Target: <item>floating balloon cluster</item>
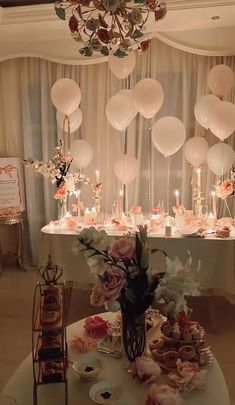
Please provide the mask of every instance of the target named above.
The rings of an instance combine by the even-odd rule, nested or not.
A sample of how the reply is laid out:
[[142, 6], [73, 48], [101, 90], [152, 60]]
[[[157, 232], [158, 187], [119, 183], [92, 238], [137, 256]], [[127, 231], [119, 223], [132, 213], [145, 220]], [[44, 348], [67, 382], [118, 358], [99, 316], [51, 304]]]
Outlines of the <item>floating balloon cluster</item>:
[[184, 152], [186, 160], [195, 168], [199, 168], [206, 160], [210, 170], [217, 176], [221, 176], [227, 173], [231, 168], [235, 160], [235, 153], [232, 147], [227, 144], [222, 143], [226, 139], [231, 136], [235, 129], [235, 105], [230, 102], [224, 100], [234, 85], [234, 74], [228, 66], [221, 64], [212, 68], [208, 74], [207, 83], [209, 88], [213, 94], [205, 95], [200, 98], [197, 102], [194, 109], [194, 113], [196, 120], [204, 130], [209, 130], [222, 142], [212, 146], [210, 149], [206, 140], [202, 137], [197, 137], [191, 138], [184, 144]]

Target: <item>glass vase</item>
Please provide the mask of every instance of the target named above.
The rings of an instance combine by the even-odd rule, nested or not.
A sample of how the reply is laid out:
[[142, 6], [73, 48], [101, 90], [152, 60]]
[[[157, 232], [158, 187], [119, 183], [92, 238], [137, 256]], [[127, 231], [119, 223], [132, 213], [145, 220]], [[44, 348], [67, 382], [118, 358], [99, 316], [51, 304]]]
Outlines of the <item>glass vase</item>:
[[67, 210], [67, 199], [59, 199], [58, 202], [58, 220], [60, 220], [64, 218], [66, 214]]
[[141, 314], [137, 316], [130, 316], [129, 311], [122, 311], [122, 330], [123, 348], [125, 352], [127, 358], [129, 362], [133, 363], [137, 357], [144, 355], [146, 346], [146, 328], [145, 313], [141, 313]]

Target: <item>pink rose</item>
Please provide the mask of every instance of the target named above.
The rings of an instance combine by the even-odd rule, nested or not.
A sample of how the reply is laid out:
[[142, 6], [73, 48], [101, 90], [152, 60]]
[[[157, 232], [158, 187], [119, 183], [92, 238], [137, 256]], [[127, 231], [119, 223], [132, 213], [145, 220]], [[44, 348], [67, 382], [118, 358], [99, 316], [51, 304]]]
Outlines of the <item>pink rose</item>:
[[136, 358], [135, 363], [135, 373], [142, 382], [143, 380], [146, 384], [154, 382], [160, 374], [161, 370], [157, 363], [151, 358], [149, 357], [144, 356]]
[[123, 237], [113, 242], [110, 247], [109, 253], [113, 258], [122, 260], [129, 259], [135, 257], [135, 245], [133, 240], [129, 237]]
[[66, 197], [67, 193], [67, 191], [65, 183], [61, 183], [59, 187], [56, 190], [54, 194], [54, 198], [57, 199], [62, 199]]
[[87, 352], [95, 350], [97, 345], [96, 346], [96, 342], [93, 338], [89, 337], [84, 337], [74, 336], [72, 340], [70, 341], [70, 345], [71, 349], [72, 349], [79, 352]]
[[126, 281], [124, 272], [121, 270], [113, 266], [110, 270], [105, 271], [102, 277], [104, 278], [104, 282], [102, 282], [102, 286], [105, 299], [106, 302], [117, 299]]
[[182, 399], [179, 393], [175, 390], [167, 385], [159, 385], [153, 384], [150, 388], [148, 396], [146, 400], [145, 405], [181, 405], [182, 403]]
[[109, 326], [108, 325], [108, 321], [106, 321], [102, 318], [99, 316], [93, 316], [95, 317], [89, 316], [91, 317], [86, 318], [85, 322], [84, 327], [87, 333], [92, 337], [98, 339], [105, 337], [107, 334]]

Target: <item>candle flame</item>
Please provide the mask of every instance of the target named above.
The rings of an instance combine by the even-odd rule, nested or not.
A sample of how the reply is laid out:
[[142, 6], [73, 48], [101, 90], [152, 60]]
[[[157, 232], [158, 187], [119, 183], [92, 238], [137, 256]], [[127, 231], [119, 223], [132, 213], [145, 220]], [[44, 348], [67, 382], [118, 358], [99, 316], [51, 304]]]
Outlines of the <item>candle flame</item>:
[[123, 191], [122, 189], [119, 193], [119, 196], [122, 197], [123, 197]]
[[199, 167], [197, 170], [198, 175], [199, 174], [201, 174], [201, 169]]
[[216, 195], [215, 191], [211, 191], [211, 196], [215, 196]]
[[178, 197], [179, 197], [179, 190], [175, 190], [175, 196]]

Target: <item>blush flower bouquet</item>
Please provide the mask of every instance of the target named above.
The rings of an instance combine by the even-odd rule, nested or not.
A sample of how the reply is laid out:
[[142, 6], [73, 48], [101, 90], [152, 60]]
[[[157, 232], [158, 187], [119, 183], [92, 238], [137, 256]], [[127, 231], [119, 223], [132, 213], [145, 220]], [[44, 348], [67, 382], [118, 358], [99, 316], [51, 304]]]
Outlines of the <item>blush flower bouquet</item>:
[[110, 311], [115, 312], [121, 309], [122, 317], [123, 343], [129, 361], [133, 361], [143, 354], [145, 346], [145, 312], [152, 303], [155, 296], [155, 291], [164, 275], [164, 273], [153, 273], [149, 267], [149, 260], [151, 254], [158, 251], [162, 253], [166, 256], [165, 252], [158, 249], [149, 249], [147, 242], [147, 226], [139, 226], [134, 239], [130, 234], [126, 234], [117, 240], [115, 240], [109, 244], [108, 237], [105, 231], [98, 231], [93, 227], [82, 230], [78, 238], [80, 251], [86, 259], [89, 266], [92, 272], [97, 274], [97, 278], [92, 290], [90, 301], [92, 305], [96, 307], [104, 305]]

